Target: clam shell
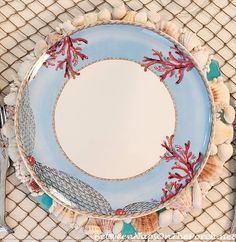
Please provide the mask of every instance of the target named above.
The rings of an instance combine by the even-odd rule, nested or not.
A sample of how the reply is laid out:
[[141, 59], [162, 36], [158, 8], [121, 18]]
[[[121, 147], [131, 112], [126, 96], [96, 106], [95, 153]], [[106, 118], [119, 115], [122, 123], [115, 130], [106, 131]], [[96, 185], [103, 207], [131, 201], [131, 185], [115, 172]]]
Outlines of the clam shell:
[[230, 95], [227, 86], [222, 82], [215, 82], [210, 86], [212, 93], [214, 101], [216, 105], [221, 104], [229, 105], [230, 99]]
[[196, 35], [196, 34], [186, 30], [180, 35], [179, 39], [180, 43], [184, 45], [185, 46], [187, 50], [191, 51], [195, 48], [201, 46], [201, 44], [199, 39]]
[[231, 106], [226, 106], [224, 109], [224, 117], [225, 121], [229, 124], [232, 124], [235, 118], [235, 109]]
[[147, 18], [147, 13], [145, 12], [138, 12], [135, 16], [135, 22], [138, 23], [142, 24], [146, 24], [148, 17]]
[[232, 141], [233, 137], [233, 127], [230, 125], [225, 124], [221, 121], [220, 120], [216, 120], [215, 124], [215, 128], [214, 141], [215, 145], [217, 145], [222, 144], [226, 142], [226, 143], [230, 143]]
[[193, 53], [194, 60], [195, 60], [201, 70], [202, 69], [204, 72], [207, 64], [208, 64], [210, 57], [210, 56], [209, 52], [204, 49], [201, 49]]
[[76, 225], [77, 223], [78, 227], [82, 227], [83, 226], [88, 222], [88, 217], [83, 215], [78, 215], [76, 219]]
[[123, 18], [126, 14], [127, 11], [125, 6], [122, 2], [122, 4], [114, 8], [113, 7], [112, 16], [114, 20], [119, 20]]
[[98, 235], [102, 233], [101, 229], [100, 228], [97, 224], [95, 219], [91, 218], [90, 218], [88, 222], [85, 226], [84, 232], [86, 233], [84, 234], [91, 235]]
[[218, 146], [218, 155], [219, 159], [223, 162], [225, 162], [230, 159], [230, 158], [233, 154], [233, 146], [230, 144], [222, 144]]
[[197, 180], [193, 185], [192, 190], [192, 204], [194, 209], [201, 209], [202, 207], [202, 194], [200, 186]]
[[14, 124], [13, 120], [7, 120], [3, 127], [2, 126], [1, 132], [6, 138], [10, 139], [14, 137], [15, 137], [15, 133]]
[[111, 233], [112, 233], [112, 232], [114, 225], [115, 221], [114, 220], [100, 219], [96, 219], [96, 221], [102, 232], [106, 234]]
[[143, 233], [153, 233], [157, 231], [159, 227], [158, 215], [156, 212], [151, 214], [137, 218], [134, 219], [132, 223], [137, 231]]
[[149, 19], [152, 23], [156, 24], [159, 23], [161, 18], [160, 16], [161, 15], [154, 11], [149, 11], [148, 14], [148, 21]]
[[123, 21], [128, 22], [134, 22], [135, 17], [136, 13], [135, 11], [127, 11], [127, 13], [123, 19]]
[[16, 102], [17, 94], [16, 92], [12, 92], [10, 93], [4, 97], [4, 103], [7, 105], [11, 106], [15, 106]]
[[111, 18], [111, 12], [106, 8], [102, 9], [98, 14], [98, 20], [103, 21], [109, 21]]
[[209, 157], [206, 163], [204, 168], [198, 178], [199, 181], [202, 182], [204, 181], [209, 182], [214, 182], [218, 180], [223, 167], [222, 163], [216, 155], [212, 156], [209, 156]]
[[178, 210], [174, 210], [173, 213], [172, 222], [173, 224], [177, 224], [181, 223], [184, 219], [184, 215]]
[[43, 53], [44, 52], [47, 50], [48, 46], [45, 40], [41, 39], [43, 40], [39, 40], [36, 44], [34, 48], [34, 52], [36, 57], [40, 57]]
[[116, 235], [120, 233], [121, 233], [123, 226], [123, 221], [120, 220], [120, 221], [115, 222], [114, 226], [113, 227], [112, 232]]
[[180, 33], [179, 34], [179, 29], [176, 24], [175, 24], [171, 22], [162, 21], [161, 23], [160, 21], [159, 30], [161, 31], [172, 37], [177, 40], [178, 40]]
[[97, 22], [98, 18], [97, 14], [93, 12], [92, 13], [88, 13], [84, 15], [84, 21], [85, 25], [95, 24]]
[[85, 20], [84, 15], [81, 15], [77, 16], [77, 17], [73, 19], [72, 24], [77, 27], [80, 26], [84, 25]]
[[192, 207], [192, 196], [191, 189], [189, 188], [187, 188], [179, 194], [177, 196], [171, 203], [169, 206], [169, 208], [176, 209], [180, 211], [181, 212], [185, 213], [190, 211]]
[[167, 209], [169, 210], [166, 210], [160, 213], [159, 216], [159, 225], [161, 228], [169, 226], [172, 222], [173, 218], [173, 210], [171, 209]]

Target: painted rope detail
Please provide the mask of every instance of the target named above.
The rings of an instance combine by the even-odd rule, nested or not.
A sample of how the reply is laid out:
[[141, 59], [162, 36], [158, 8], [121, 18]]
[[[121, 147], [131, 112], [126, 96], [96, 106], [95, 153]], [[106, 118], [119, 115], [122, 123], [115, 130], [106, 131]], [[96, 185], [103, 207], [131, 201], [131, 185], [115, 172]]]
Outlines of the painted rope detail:
[[175, 46], [171, 47], [171, 49], [168, 53], [168, 57], [164, 56], [162, 52], [152, 49], [154, 58], [149, 57], [145, 56], [144, 57], [142, 66], [143, 66], [146, 72], [149, 67], [154, 66], [155, 70], [161, 73], [160, 76], [160, 81], [163, 82], [168, 76], [170, 77], [174, 76], [177, 80], [176, 79], [176, 84], [180, 84], [182, 80], [184, 75], [184, 71], [190, 71], [194, 66], [194, 65], [189, 57], [185, 55], [183, 51], [181, 50], [175, 45]]

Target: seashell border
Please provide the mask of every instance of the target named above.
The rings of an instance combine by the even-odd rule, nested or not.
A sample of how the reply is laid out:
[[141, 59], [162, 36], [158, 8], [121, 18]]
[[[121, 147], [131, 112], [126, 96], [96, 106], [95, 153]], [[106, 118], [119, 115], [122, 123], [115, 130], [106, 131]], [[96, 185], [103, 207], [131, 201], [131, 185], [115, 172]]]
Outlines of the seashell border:
[[[233, 154], [233, 149], [231, 144], [233, 137], [233, 129], [232, 124], [235, 117], [235, 111], [230, 104], [230, 97], [229, 92], [220, 75], [213, 76], [209, 74], [211, 65], [213, 65], [213, 58], [204, 47], [202, 47], [199, 39], [195, 34], [185, 29], [181, 29], [171, 22], [162, 21], [158, 13], [152, 12], [141, 12], [127, 11], [124, 4], [115, 7], [111, 12], [107, 9], [103, 9], [98, 13], [94, 12], [79, 16], [70, 21], [68, 20], [57, 27], [54, 32], [49, 34], [45, 40], [41, 40], [36, 43], [33, 53], [29, 54], [19, 68], [18, 75], [10, 86], [10, 93], [4, 98], [4, 102], [7, 107], [8, 120], [1, 130], [2, 134], [8, 139], [8, 154], [11, 159], [16, 170], [16, 175], [20, 181], [26, 185], [31, 193], [41, 205], [44, 209], [48, 210], [51, 214], [64, 224], [68, 224], [71, 228], [82, 229], [84, 233], [92, 237], [101, 234], [109, 234], [131, 237], [140, 232], [146, 234], [154, 233], [160, 228], [179, 223], [183, 221], [186, 214], [192, 210], [201, 210], [202, 206], [202, 201], [210, 189], [219, 178], [223, 165]], [[161, 31], [173, 38], [185, 47], [192, 55], [195, 61], [208, 79], [209, 88], [212, 92], [214, 101], [216, 120], [216, 124], [214, 128], [214, 136], [210, 151], [210, 157], [198, 178], [189, 189], [185, 189], [181, 194], [171, 201], [165, 209], [139, 218], [119, 220], [112, 220], [88, 218], [88, 216], [79, 214], [58, 203], [42, 191], [26, 168], [24, 163], [21, 159], [19, 151], [16, 142], [14, 122], [15, 114], [16, 98], [19, 86], [24, 79], [27, 73], [44, 51], [65, 35], [86, 26], [98, 23], [111, 21], [115, 20], [138, 24]], [[142, 221], [152, 221], [156, 224], [146, 225]]]

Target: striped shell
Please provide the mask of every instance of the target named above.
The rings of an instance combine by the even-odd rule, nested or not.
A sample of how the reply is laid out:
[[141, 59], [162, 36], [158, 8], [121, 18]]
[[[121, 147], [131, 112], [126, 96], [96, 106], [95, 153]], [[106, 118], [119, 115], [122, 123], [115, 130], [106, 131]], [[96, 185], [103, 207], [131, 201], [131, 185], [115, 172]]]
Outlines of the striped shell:
[[112, 232], [115, 222], [114, 220], [102, 219], [96, 219], [97, 224], [100, 228], [102, 232], [106, 234], [108, 233], [112, 233]]
[[152, 233], [156, 232], [159, 228], [158, 214], [156, 212], [151, 214], [137, 218], [134, 219], [132, 223], [138, 232], [147, 233]]
[[219, 179], [220, 174], [222, 170], [222, 163], [216, 155], [212, 156], [209, 156], [209, 157], [207, 161], [203, 170], [199, 176], [198, 179], [200, 182], [214, 182]]
[[201, 46], [200, 40], [199, 39], [196, 35], [196, 34], [189, 31], [186, 31], [186, 30], [180, 35], [179, 39], [180, 43], [184, 45], [185, 46], [187, 50], [191, 51], [195, 48]]
[[160, 21], [159, 30], [161, 31], [172, 37], [177, 40], [178, 40], [179, 36], [179, 29], [176, 24], [175, 24], [171, 22], [162, 21], [161, 23]]
[[95, 219], [91, 218], [90, 218], [88, 222], [85, 226], [85, 231], [84, 229], [85, 234], [90, 235], [98, 235], [102, 233], [102, 232]]
[[214, 101], [216, 105], [219, 104], [224, 104], [229, 105], [230, 100], [230, 96], [229, 91], [226, 85], [222, 82], [215, 82], [210, 86], [212, 93]]

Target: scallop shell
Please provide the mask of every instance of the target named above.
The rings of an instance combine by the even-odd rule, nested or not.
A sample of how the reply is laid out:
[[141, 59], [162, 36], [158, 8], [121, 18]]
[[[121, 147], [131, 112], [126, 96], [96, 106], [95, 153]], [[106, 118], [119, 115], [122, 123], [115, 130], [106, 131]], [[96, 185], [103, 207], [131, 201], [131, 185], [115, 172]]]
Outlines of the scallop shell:
[[200, 40], [199, 39], [196, 35], [196, 34], [186, 30], [184, 30], [184, 32], [180, 35], [179, 40], [180, 43], [184, 45], [187, 50], [191, 51], [195, 48], [201, 46]]
[[91, 235], [98, 235], [102, 233], [101, 229], [100, 228], [97, 224], [95, 219], [91, 218], [90, 218], [88, 222], [85, 226], [84, 232], [86, 233], [84, 234]]
[[233, 129], [234, 128], [230, 125], [225, 124], [221, 121], [220, 120], [216, 120], [215, 124], [215, 128], [214, 141], [215, 145], [217, 145], [225, 143], [230, 143], [232, 141], [234, 132]]
[[115, 223], [113, 227], [112, 232], [116, 235], [120, 233], [121, 233], [123, 226], [124, 222], [123, 224], [123, 220], [122, 222], [121, 220], [116, 222]]
[[230, 159], [230, 158], [233, 154], [233, 146], [230, 144], [222, 144], [218, 146], [218, 155], [219, 159], [223, 162], [225, 162]]
[[84, 15], [84, 21], [85, 25], [95, 24], [96, 23], [98, 19], [98, 15], [96, 13], [92, 12], [93, 13], [88, 13]]
[[161, 228], [169, 226], [172, 222], [173, 218], [173, 210], [171, 209], [167, 209], [169, 210], [166, 210], [160, 213], [159, 216], [159, 225]]
[[148, 21], [149, 19], [152, 23], [156, 24], [159, 23], [161, 18], [160, 16], [161, 15], [154, 11], [149, 11], [148, 14]]
[[227, 86], [222, 82], [215, 82], [210, 86], [212, 93], [214, 101], [216, 105], [220, 104], [224, 104], [229, 105], [230, 99], [230, 95]]
[[7, 120], [3, 127], [2, 126], [1, 132], [6, 138], [10, 139], [14, 137], [15, 137], [14, 121], [12, 120]]
[[106, 234], [112, 233], [112, 232], [115, 222], [114, 220], [100, 219], [96, 219], [96, 221], [102, 232]]
[[204, 49], [201, 49], [193, 53], [193, 56], [196, 63], [198, 64], [199, 68], [203, 70], [204, 72], [206, 67], [206, 66], [208, 63], [210, 59], [210, 55], [208, 51]]
[[15, 106], [16, 102], [17, 95], [16, 92], [12, 92], [10, 93], [4, 97], [4, 103], [7, 105], [11, 106]]
[[192, 204], [194, 209], [201, 209], [202, 207], [202, 194], [200, 186], [197, 180], [193, 185], [192, 190]]
[[77, 17], [73, 19], [72, 24], [77, 27], [80, 26], [84, 25], [85, 20], [84, 15], [81, 15], [77, 16]]
[[198, 180], [201, 182], [205, 181], [208, 182], [214, 182], [218, 180], [223, 167], [222, 163], [216, 155], [212, 156], [209, 156], [209, 157], [206, 163], [204, 168], [199, 176]]
[[174, 210], [173, 213], [172, 222], [173, 224], [177, 224], [181, 223], [184, 219], [184, 215], [178, 210]]
[[137, 231], [143, 233], [153, 233], [157, 231], [159, 227], [159, 225], [158, 214], [156, 212], [151, 214], [137, 218], [134, 219], [132, 223]]
[[146, 24], [148, 17], [147, 18], [147, 13], [145, 12], [138, 12], [135, 16], [135, 22], [138, 23], [142, 24]]
[[113, 7], [112, 16], [114, 20], [119, 20], [123, 18], [126, 14], [127, 11], [125, 6], [122, 2], [122, 4], [114, 8]]
[[106, 8], [102, 9], [98, 14], [98, 20], [103, 21], [109, 21], [111, 18], [111, 12]]
[[161, 23], [160, 21], [159, 30], [167, 34], [177, 40], [178, 40], [179, 36], [180, 32], [179, 34], [179, 29], [176, 24], [175, 24], [171, 22], [162, 21]]
[[216, 155], [218, 151], [218, 149], [216, 145], [214, 144], [212, 144], [211, 147], [210, 151], [210, 155]]
[[128, 22], [134, 22], [135, 17], [136, 13], [135, 11], [128, 11], [124, 18], [123, 17], [123, 21]]
[[231, 106], [226, 106], [224, 109], [224, 117], [225, 121], [229, 124], [232, 124], [235, 118], [235, 109]]
[[78, 215], [76, 219], [76, 225], [77, 223], [78, 227], [82, 227], [83, 226], [87, 223], [89, 218], [87, 216], [83, 215]]
[[169, 208], [176, 209], [180, 211], [181, 212], [185, 213], [190, 211], [192, 207], [192, 196], [191, 189], [189, 188], [183, 191], [178, 195], [177, 195], [176, 199], [173, 200], [169, 206]]
[[40, 57], [43, 53], [44, 52], [47, 50], [48, 46], [46, 41], [42, 39], [43, 40], [39, 40], [36, 44], [34, 48], [34, 53], [36, 57]]

